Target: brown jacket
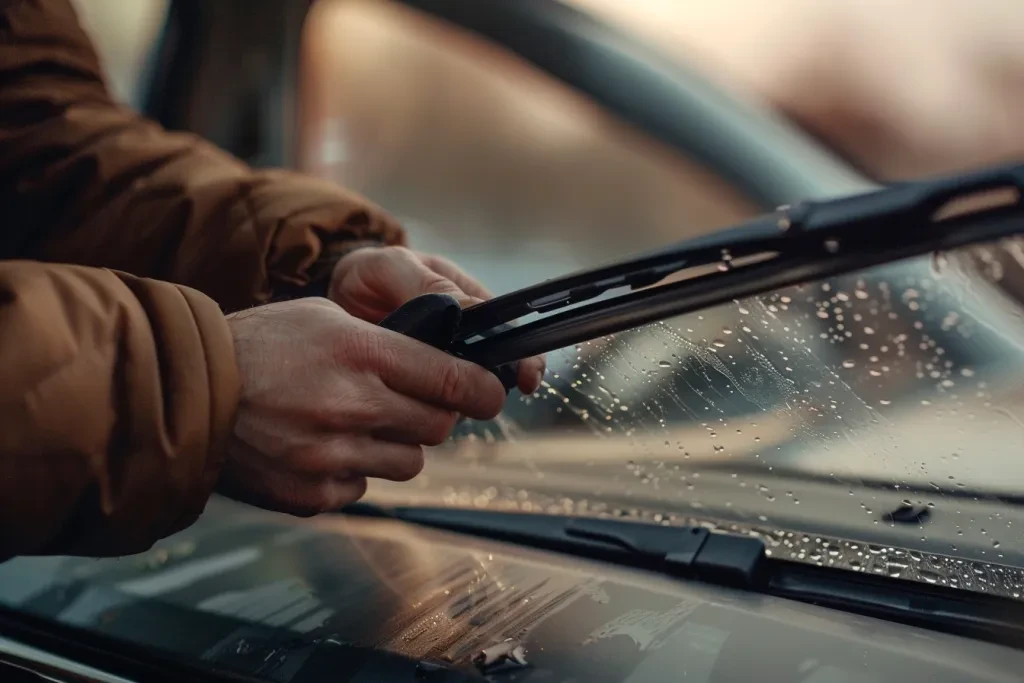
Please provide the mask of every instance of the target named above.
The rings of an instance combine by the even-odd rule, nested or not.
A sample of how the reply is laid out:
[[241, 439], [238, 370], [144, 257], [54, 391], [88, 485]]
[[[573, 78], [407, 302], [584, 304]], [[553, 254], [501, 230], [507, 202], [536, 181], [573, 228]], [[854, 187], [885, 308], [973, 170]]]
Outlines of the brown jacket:
[[355, 240], [403, 241], [400, 228], [380, 210], [328, 183], [283, 172], [257, 172], [193, 136], [169, 133], [111, 101], [96, 55], [67, 0], [0, 0], [0, 558], [29, 553], [121, 554], [142, 551], [158, 539], [191, 523], [201, 512], [215, 482], [222, 443], [231, 430], [240, 388], [232, 341], [222, 312], [259, 303], [328, 274], [334, 256]]

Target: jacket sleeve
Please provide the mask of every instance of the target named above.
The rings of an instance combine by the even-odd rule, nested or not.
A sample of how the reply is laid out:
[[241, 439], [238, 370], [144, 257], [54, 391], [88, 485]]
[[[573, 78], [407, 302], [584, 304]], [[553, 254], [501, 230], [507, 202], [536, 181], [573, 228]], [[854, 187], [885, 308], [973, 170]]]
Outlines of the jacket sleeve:
[[257, 171], [192, 135], [171, 133], [114, 102], [107, 90], [98, 59], [68, 0], [0, 0], [0, 258], [21, 258], [104, 267], [191, 286], [214, 298], [227, 311], [254, 305], [327, 276], [338, 255], [357, 242], [405, 243], [402, 229], [381, 208], [328, 182], [283, 171]]
[[0, 506], [0, 560], [20, 554], [71, 554], [112, 555], [143, 551], [160, 538], [191, 524], [202, 510], [216, 481], [224, 443], [231, 431], [240, 389], [231, 334], [217, 304], [195, 290], [100, 269], [25, 261], [0, 261]]

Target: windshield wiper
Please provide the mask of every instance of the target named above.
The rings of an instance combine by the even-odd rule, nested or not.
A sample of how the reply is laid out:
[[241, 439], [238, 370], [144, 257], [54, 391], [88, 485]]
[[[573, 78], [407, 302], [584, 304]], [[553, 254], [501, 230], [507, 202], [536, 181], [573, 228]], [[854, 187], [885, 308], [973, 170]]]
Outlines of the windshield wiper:
[[[955, 177], [898, 184], [878, 191], [834, 200], [798, 203], [734, 227], [616, 263], [544, 282], [460, 311], [452, 298], [434, 294], [412, 300], [381, 324], [490, 368], [721, 303], [914, 256], [999, 239], [1024, 232], [1024, 165], [1013, 165]], [[543, 314], [539, 319], [513, 326], [516, 321], [531, 314]]]
[[699, 526], [672, 526], [611, 519], [453, 508], [413, 507], [384, 507], [362, 503], [342, 509], [344, 514], [380, 517], [609, 562], [683, 578], [786, 598], [1024, 649], [1024, 605], [1013, 600], [955, 588], [832, 567], [824, 567], [770, 557], [762, 539], [715, 531]]

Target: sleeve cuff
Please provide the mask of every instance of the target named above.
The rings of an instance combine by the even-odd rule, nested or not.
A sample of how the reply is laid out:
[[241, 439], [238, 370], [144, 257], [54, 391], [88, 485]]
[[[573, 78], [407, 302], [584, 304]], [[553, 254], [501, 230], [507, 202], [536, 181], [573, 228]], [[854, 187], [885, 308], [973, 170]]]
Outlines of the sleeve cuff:
[[334, 270], [339, 261], [349, 254], [360, 249], [385, 246], [386, 242], [379, 239], [366, 239], [345, 243], [335, 248], [325, 250], [309, 270], [310, 280], [308, 284], [297, 286], [289, 286], [279, 287], [270, 301], [282, 301], [313, 297], [327, 298], [331, 280]]

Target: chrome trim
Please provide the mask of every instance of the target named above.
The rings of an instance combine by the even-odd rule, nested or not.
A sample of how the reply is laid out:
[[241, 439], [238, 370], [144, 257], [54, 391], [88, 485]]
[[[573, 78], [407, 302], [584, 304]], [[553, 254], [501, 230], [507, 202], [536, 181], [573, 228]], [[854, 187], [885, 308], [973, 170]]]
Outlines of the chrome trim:
[[102, 671], [18, 642], [0, 636], [0, 663], [9, 665], [37, 675], [44, 679], [64, 683], [134, 683], [133, 681]]

